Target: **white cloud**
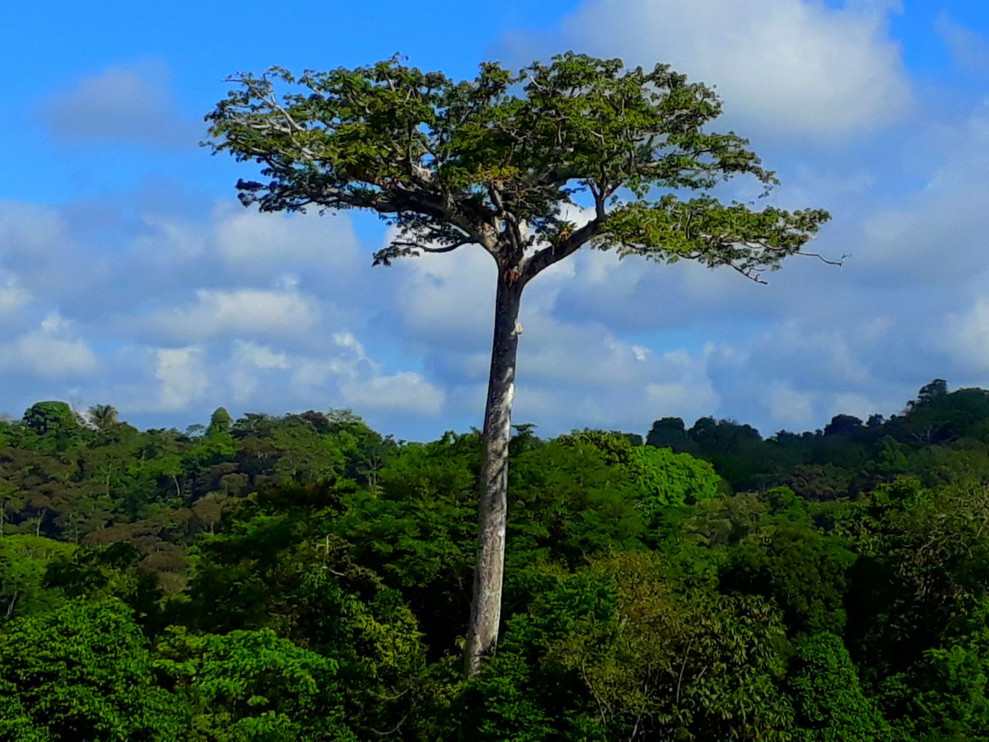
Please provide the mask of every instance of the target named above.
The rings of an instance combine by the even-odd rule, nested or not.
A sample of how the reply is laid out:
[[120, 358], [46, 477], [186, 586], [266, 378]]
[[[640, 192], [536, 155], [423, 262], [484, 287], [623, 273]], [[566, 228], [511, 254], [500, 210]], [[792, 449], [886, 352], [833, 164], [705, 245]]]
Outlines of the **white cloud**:
[[442, 411], [444, 399], [443, 391], [430, 383], [417, 373], [411, 372], [400, 372], [395, 374], [352, 382], [347, 382], [340, 386], [344, 403], [360, 411], [366, 410], [378, 413], [407, 414], [435, 416]]
[[989, 296], [978, 297], [969, 309], [962, 313], [954, 313], [948, 316], [945, 330], [932, 335], [932, 343], [941, 347], [968, 366], [973, 371], [980, 373], [989, 373]]
[[642, 347], [619, 340], [608, 330], [596, 324], [576, 324], [555, 320], [544, 315], [535, 315], [527, 322], [520, 343], [520, 373], [530, 381], [552, 381], [560, 385], [605, 386], [609, 384], [624, 385], [646, 378], [656, 362], [661, 363], [671, 360], [665, 356], [649, 364], [647, 356]]
[[199, 122], [182, 119], [176, 111], [169, 83], [170, 74], [166, 64], [156, 61], [146, 61], [127, 66], [108, 67], [101, 72], [80, 77], [71, 88], [50, 97], [39, 110], [40, 118], [56, 141], [67, 143], [95, 142], [116, 143], [121, 142], [193, 147], [205, 133], [205, 126]]
[[[555, 377], [545, 372], [534, 379], [523, 356], [521, 360], [515, 419], [537, 423], [548, 435], [572, 428], [595, 427], [644, 432], [655, 419], [666, 416], [679, 416], [689, 421], [714, 412], [720, 403], [708, 373], [709, 356], [715, 351], [707, 347], [695, 355], [682, 350], [671, 350], [661, 354], [651, 353], [643, 361], [636, 358], [634, 347], [613, 339], [607, 342], [613, 346], [612, 357], [600, 358], [600, 347], [583, 348], [580, 343], [567, 343], [574, 335], [564, 331], [553, 346], [553, 354], [570, 355], [566, 367], [560, 366]], [[589, 372], [581, 379], [573, 379], [572, 365], [587, 367]], [[582, 327], [583, 332], [593, 336], [592, 328]]]
[[490, 345], [493, 319], [496, 269], [492, 258], [480, 246], [467, 246], [449, 255], [425, 257], [403, 261], [392, 268], [401, 279], [395, 300], [401, 320], [409, 337], [421, 342], [433, 345], [442, 343], [460, 348], [466, 345], [474, 347]]
[[161, 269], [173, 269], [177, 266], [198, 260], [202, 260], [207, 250], [207, 239], [200, 226], [189, 220], [185, 220], [180, 217], [149, 213], [142, 215], [141, 219], [145, 228], [132, 244], [132, 249], [135, 256]]
[[23, 260], [40, 251], [45, 255], [49, 255], [53, 247], [66, 238], [64, 221], [56, 209], [42, 205], [12, 201], [0, 201], [0, 254]]
[[711, 414], [718, 406], [720, 400], [708, 374], [708, 359], [716, 350], [709, 345], [699, 354], [693, 355], [683, 350], [671, 350], [664, 353], [651, 375], [656, 380], [646, 384], [645, 397], [651, 406], [648, 410], [643, 410], [645, 418], [654, 419], [665, 416], [678, 416], [688, 420]]
[[299, 336], [309, 330], [317, 319], [318, 311], [313, 301], [296, 293], [244, 288], [229, 291], [204, 289], [196, 290], [196, 301], [188, 308], [175, 308], [158, 312], [150, 318], [153, 325], [179, 342], [192, 342], [224, 336], [271, 337]]
[[37, 204], [0, 200], [0, 263], [3, 267], [1, 288], [17, 287], [38, 297], [70, 291], [95, 271], [99, 261], [94, 259], [87, 261], [81, 257], [78, 244], [69, 230], [67, 222], [59, 209]]
[[42, 377], [55, 378], [82, 376], [93, 373], [100, 365], [93, 351], [81, 340], [61, 340], [40, 332], [24, 336], [16, 341], [13, 348], [13, 363], [32, 370]]
[[829, 419], [838, 414], [846, 414], [858, 417], [864, 421], [878, 409], [874, 400], [871, 396], [860, 394], [839, 392], [833, 395], [827, 415]]
[[803, 429], [814, 422], [815, 418], [814, 404], [816, 395], [812, 392], [803, 392], [795, 390], [789, 382], [775, 381], [770, 387], [767, 401], [771, 420], [775, 423], [786, 426], [792, 429]]
[[269, 346], [265, 346], [250, 342], [238, 340], [234, 343], [234, 360], [238, 365], [251, 367], [263, 370], [276, 369], [288, 369], [290, 365], [287, 356], [284, 352], [276, 352]]
[[69, 325], [58, 313], [51, 313], [43, 319], [38, 329], [25, 334], [8, 344], [0, 346], [0, 368], [7, 370], [17, 370], [31, 373], [47, 379], [55, 379], [83, 377], [93, 374], [100, 366], [97, 356], [84, 340], [71, 337]]
[[333, 334], [333, 341], [337, 346], [350, 352], [356, 361], [367, 359], [367, 353], [363, 344], [350, 331], [341, 331]]
[[325, 397], [334, 393], [340, 383], [368, 377], [377, 373], [380, 367], [369, 358], [363, 345], [350, 331], [339, 331], [332, 334], [332, 345], [322, 349], [320, 356], [307, 356], [294, 359], [290, 365], [292, 371], [290, 385], [294, 393], [300, 398], [311, 397]]
[[255, 399], [263, 379], [278, 382], [271, 377], [278, 372], [290, 369], [292, 364], [285, 352], [277, 352], [268, 346], [246, 341], [236, 340], [233, 345], [233, 351], [230, 358], [230, 367], [223, 375], [231, 390], [235, 402], [242, 404], [248, 403]]
[[880, 127], [899, 119], [910, 106], [912, 96], [898, 45], [887, 34], [887, 14], [897, 7], [891, 3], [854, 3], [840, 9], [807, 0], [588, 0], [563, 23], [561, 46], [624, 59], [628, 63], [648, 66], [663, 61], [699, 80], [716, 85], [733, 120], [737, 119], [772, 133], [828, 140]]
[[315, 212], [304, 214], [271, 214], [235, 207], [222, 207], [212, 214], [215, 222], [214, 238], [217, 251], [227, 266], [239, 273], [248, 275], [269, 274], [274, 270], [286, 271], [286, 266], [302, 264], [351, 271], [359, 263], [360, 247], [348, 216], [341, 214], [328, 214], [321, 216]]
[[933, 161], [920, 188], [895, 202], [893, 207], [877, 208], [862, 219], [859, 236], [865, 249], [857, 248], [847, 267], [878, 285], [888, 285], [893, 281], [930, 289], [937, 285], [949, 295], [968, 282], [982, 284], [985, 273], [985, 236], [989, 231], [989, 211], [985, 207], [989, 194], [989, 102], [983, 102], [974, 111], [947, 124], [932, 126], [928, 136], [938, 143], [930, 157]]
[[648, 384], [645, 389], [645, 399], [649, 405], [648, 417], [657, 419], [671, 416], [680, 417], [688, 421], [708, 415], [716, 408], [718, 399], [709, 382], [697, 388], [682, 382]]
[[171, 411], [188, 410], [191, 405], [204, 397], [209, 386], [209, 377], [205, 366], [203, 349], [197, 347], [163, 348], [154, 351], [156, 362], [155, 376], [160, 382], [159, 392], [156, 409], [162, 411]]

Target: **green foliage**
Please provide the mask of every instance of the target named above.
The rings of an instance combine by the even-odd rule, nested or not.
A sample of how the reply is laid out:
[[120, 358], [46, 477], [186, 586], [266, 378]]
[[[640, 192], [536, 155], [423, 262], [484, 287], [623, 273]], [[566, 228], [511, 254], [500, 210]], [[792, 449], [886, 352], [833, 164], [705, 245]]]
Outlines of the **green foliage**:
[[225, 408], [219, 407], [212, 413], [209, 425], [206, 432], [207, 437], [215, 437], [230, 433], [232, 427], [233, 421], [231, 417]]
[[641, 490], [640, 505], [649, 519], [665, 507], [693, 504], [699, 500], [718, 496], [720, 489], [720, 478], [710, 464], [683, 453], [675, 453], [666, 447], [662, 449], [642, 446], [633, 449], [633, 467], [630, 473], [638, 481]]
[[71, 545], [42, 537], [24, 534], [0, 537], [0, 623], [11, 618], [41, 614], [58, 607], [66, 600], [60, 591], [48, 589], [45, 580], [47, 570], [52, 561], [60, 557], [68, 557], [74, 550]]
[[[825, 433], [779, 434], [764, 440], [739, 423], [702, 419], [692, 427], [660, 425], [680, 449], [635, 446], [628, 435], [587, 430], [543, 441], [524, 426], [513, 440], [503, 642], [478, 677], [464, 683], [457, 650], [468, 606], [475, 535], [475, 484], [482, 453], [477, 434], [449, 435], [428, 444], [400, 444], [382, 437], [346, 410], [276, 417], [248, 415], [208, 435], [136, 430], [118, 420], [100, 430], [38, 433], [22, 421], [0, 423], [0, 740], [113, 739], [320, 739], [609, 740], [622, 739], [989, 740], [989, 607], [989, 502], [979, 394], [934, 386], [898, 416], [861, 423], [838, 415]], [[923, 411], [950, 433], [914, 436]], [[802, 492], [771, 485], [787, 479], [805, 482]], [[727, 494], [715, 471], [729, 477], [737, 494]], [[737, 492], [747, 478], [758, 491]]]
[[927, 650], [922, 658], [909, 672], [892, 676], [882, 684], [883, 700], [897, 719], [894, 728], [902, 739], [930, 742], [945, 740], [989, 740], [989, 703], [987, 699], [987, 668], [985, 647], [965, 643]]
[[966, 612], [960, 612], [947, 625], [938, 645], [926, 649], [918, 661], [906, 671], [886, 678], [881, 683], [882, 701], [900, 739], [914, 739], [929, 742], [936, 740], [989, 740], [989, 703], [987, 699], [987, 680], [989, 673], [989, 600], [982, 598]]
[[465, 588], [470, 582], [475, 547], [476, 479], [481, 457], [481, 443], [478, 435], [448, 435], [431, 444], [408, 446], [378, 472], [376, 494], [356, 494], [348, 499], [346, 512], [340, 518], [336, 531], [353, 546], [355, 558], [381, 576], [387, 584], [400, 590], [421, 621], [429, 643], [434, 647], [448, 649], [449, 637], [459, 634], [470, 604]]
[[676, 453], [669, 449], [650, 446], [634, 445], [626, 435], [620, 433], [589, 430], [585, 430], [558, 437], [557, 442], [582, 452], [595, 451], [609, 465], [616, 466], [625, 477], [638, 484], [637, 497], [644, 512], [651, 515], [665, 507], [692, 503], [718, 494], [720, 481], [712, 466], [689, 455]]
[[864, 742], [885, 742], [892, 739], [889, 726], [862, 688], [856, 669], [840, 638], [831, 633], [819, 633], [802, 639], [796, 643], [796, 655], [789, 684], [793, 694], [799, 731], [793, 736], [797, 740], [811, 742], [844, 742], [849, 739]]
[[981, 483], [989, 478], [989, 455], [984, 444], [989, 438], [989, 392], [979, 389], [960, 389], [949, 393], [944, 380], [936, 380], [925, 386], [904, 412], [885, 421], [881, 415], [871, 415], [866, 423], [851, 415], [836, 415], [823, 430], [798, 434], [781, 431], [764, 441], [752, 427], [731, 421], [701, 418], [688, 430], [679, 418], [661, 418], [654, 423], [646, 442], [709, 460], [735, 491], [760, 490], [785, 485], [809, 500], [831, 500], [856, 496], [901, 475], [916, 476], [929, 486]]
[[604, 620], [583, 616], [566, 637], [551, 644], [549, 655], [569, 669], [579, 672], [597, 706], [599, 716], [615, 736], [634, 735], [637, 728], [647, 735], [700, 739], [783, 739], [792, 713], [775, 685], [784, 668], [776, 646], [784, 630], [770, 604], [758, 600], [716, 597], [699, 590], [676, 592], [662, 579], [654, 557], [644, 554], [615, 556], [594, 566], [608, 575], [618, 599], [615, 611]]
[[177, 739], [178, 731], [174, 702], [167, 692], [155, 686], [150, 652], [128, 609], [117, 600], [81, 604], [69, 604], [49, 614], [14, 620], [0, 634], [0, 684], [6, 684], [5, 709], [0, 714], [13, 740], [33, 739], [23, 733], [25, 717], [29, 718], [38, 739], [81, 740]]
[[99, 404], [90, 407], [86, 414], [87, 422], [94, 427], [101, 433], [106, 433], [111, 431], [121, 425], [118, 416], [118, 412], [116, 408], [111, 405], [105, 404]]
[[[374, 260], [383, 263], [400, 256], [449, 251], [473, 240], [502, 255], [511, 266], [521, 263], [524, 241], [543, 245], [519, 274], [523, 282], [586, 243], [661, 260], [696, 259], [709, 266], [730, 265], [751, 276], [799, 251], [829, 216], [821, 210], [787, 212], [771, 206], [757, 213], [740, 203], [723, 206], [707, 194], [685, 202], [673, 194], [688, 190], [709, 190], [721, 180], [747, 173], [768, 187], [777, 181], [738, 135], [711, 132], [707, 124], [721, 113], [721, 104], [713, 90], [659, 64], [650, 71], [570, 52], [512, 73], [495, 63], [483, 63], [475, 80], [455, 82], [443, 74], [405, 66], [398, 57], [369, 66], [296, 75], [277, 67], [261, 75], [242, 74], [231, 79], [237, 86], [208, 116], [213, 149], [262, 165], [263, 182], [239, 180], [240, 199], [265, 211], [300, 210], [310, 205], [333, 209], [369, 209], [398, 226], [398, 236]], [[564, 207], [576, 204], [581, 193], [593, 197], [597, 216], [589, 227], [578, 229], [564, 216]], [[667, 194], [650, 198], [657, 187]]]
[[44, 585], [55, 595], [64, 595], [69, 598], [96, 601], [112, 598], [122, 601], [130, 608], [135, 619], [143, 625], [157, 625], [161, 619], [161, 603], [163, 596], [158, 576], [140, 570], [141, 554], [139, 550], [125, 541], [118, 541], [105, 546], [77, 548], [63, 552], [47, 563], [44, 576]]
[[869, 499], [850, 512], [839, 524], [842, 531], [852, 536], [860, 557], [850, 574], [849, 597], [849, 647], [860, 656], [869, 656], [871, 669], [881, 678], [906, 669], [928, 648], [938, 646], [940, 636], [960, 612], [967, 614], [973, 604], [985, 599], [989, 585], [989, 543], [985, 538], [989, 508], [989, 491], [985, 487], [930, 490], [908, 479], [878, 488]]
[[792, 713], [778, 686], [785, 665], [776, 647], [784, 631], [770, 604], [754, 599], [718, 597], [697, 589], [679, 589], [665, 580], [654, 556], [639, 552], [604, 556], [573, 576], [564, 576], [535, 601], [529, 612], [511, 621], [498, 654], [476, 681], [481, 707], [472, 720], [481, 739], [525, 739], [787, 739]]
[[[845, 623], [844, 597], [847, 591], [847, 572], [857, 559], [849, 541], [830, 530], [817, 527], [806, 502], [786, 488], [775, 488], [754, 499], [739, 496], [719, 502], [713, 500], [702, 516], [688, 523], [687, 528], [699, 536], [713, 528], [728, 532], [727, 548], [720, 566], [720, 582], [723, 590], [760, 595], [773, 600], [782, 610], [790, 633], [829, 631], [841, 634]], [[746, 499], [749, 511], [736, 507]]]
[[395, 727], [410, 713], [420, 695], [419, 685], [426, 659], [418, 622], [397, 591], [388, 587], [371, 569], [354, 562], [351, 545], [332, 531], [351, 487], [345, 482], [337, 486], [326, 484], [307, 488], [278, 487], [259, 494], [233, 515], [225, 531], [201, 538], [186, 601], [175, 608], [187, 623], [215, 632], [269, 630], [335, 662], [349, 727], [366, 737], [370, 729]]
[[82, 428], [80, 418], [67, 403], [56, 401], [38, 402], [24, 412], [23, 421], [27, 427], [39, 436], [57, 436], [66, 437], [80, 432]]
[[646, 527], [642, 515], [636, 507], [637, 487], [628, 468], [633, 462], [632, 446], [624, 436], [586, 431], [565, 436], [519, 455], [513, 462], [510, 477], [512, 518], [509, 523], [508, 580], [516, 568], [542, 561], [560, 562], [573, 566], [583, 564], [587, 556], [614, 548], [634, 548], [640, 545]]
[[847, 580], [846, 573], [856, 557], [840, 540], [806, 527], [771, 526], [747, 537], [732, 549], [722, 570], [722, 585], [724, 589], [736, 592], [759, 594], [774, 599], [783, 610], [787, 626], [793, 631], [813, 630], [842, 631], [845, 623], [844, 598]]
[[662, 448], [669, 448], [676, 452], [682, 452], [690, 449], [692, 442], [688, 437], [683, 419], [678, 417], [665, 417], [653, 423], [646, 437], [646, 445]]
[[338, 662], [295, 646], [270, 630], [236, 631], [226, 635], [193, 635], [181, 628], [173, 628], [159, 644], [155, 670], [174, 691], [187, 719], [188, 739], [227, 742], [254, 740], [293, 742], [297, 740], [336, 740], [341, 742], [358, 739], [345, 723], [342, 693], [338, 683]]
[[539, 586], [534, 603], [527, 612], [519, 614], [509, 621], [497, 655], [489, 660], [478, 677], [472, 679], [460, 700], [458, 724], [463, 739], [496, 740], [508, 738], [529, 740], [588, 739], [606, 739], [606, 730], [596, 717], [592, 700], [579, 676], [547, 655], [550, 644], [567, 636], [574, 623], [583, 616], [608, 617], [615, 611], [617, 600], [605, 577], [586, 570], [573, 575], [559, 569], [543, 568], [537, 576]]
[[5, 701], [0, 706], [0, 740], [7, 742], [50, 742], [53, 738], [48, 730], [37, 726], [32, 718], [28, 713], [17, 694], [17, 688], [0, 677], [0, 693]]

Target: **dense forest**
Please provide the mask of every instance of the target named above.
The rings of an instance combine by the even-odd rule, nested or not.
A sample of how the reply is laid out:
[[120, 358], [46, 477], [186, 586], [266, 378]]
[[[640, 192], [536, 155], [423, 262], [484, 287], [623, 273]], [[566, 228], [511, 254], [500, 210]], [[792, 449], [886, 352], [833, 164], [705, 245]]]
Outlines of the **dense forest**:
[[0, 425], [0, 740], [834, 740], [989, 740], [989, 488], [989, 392], [934, 380], [892, 418], [838, 415], [821, 431], [763, 436], [751, 426], [727, 420], [662, 418], [645, 434], [582, 430], [543, 441], [531, 425], [517, 425], [512, 442], [503, 639], [478, 676], [464, 680], [462, 646], [470, 602], [482, 442], [477, 432], [449, 433], [431, 443], [411, 443], [380, 435], [349, 411], [232, 417], [222, 408], [189, 430], [137, 430], [104, 404], [80, 414], [63, 402], [42, 402]]

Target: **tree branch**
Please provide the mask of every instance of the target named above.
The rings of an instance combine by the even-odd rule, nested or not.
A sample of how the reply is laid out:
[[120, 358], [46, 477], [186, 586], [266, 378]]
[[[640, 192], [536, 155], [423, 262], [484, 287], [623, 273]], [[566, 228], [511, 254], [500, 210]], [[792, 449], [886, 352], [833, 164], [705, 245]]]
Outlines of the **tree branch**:
[[599, 216], [573, 232], [566, 238], [547, 247], [541, 249], [521, 264], [521, 280], [524, 285], [545, 269], [574, 253], [597, 234], [608, 217], [605, 213], [604, 217]]
[[[734, 270], [744, 277], [756, 283], [764, 285], [768, 285], [768, 281], [762, 278], [762, 274], [767, 270], [764, 266], [750, 266], [742, 265], [732, 262], [722, 263]], [[799, 251], [795, 253], [791, 253], [780, 250], [779, 252], [785, 255], [792, 255], [815, 258], [828, 265], [842, 267], [845, 261], [850, 255], [844, 252], [841, 257], [836, 259], [827, 257], [820, 253]], [[758, 246], [762, 249], [772, 252], [777, 251], [773, 248], [764, 246]], [[696, 256], [686, 256], [693, 259]]]
[[418, 257], [420, 252], [435, 254], [449, 253], [467, 244], [475, 244], [474, 239], [467, 238], [444, 246], [436, 247], [416, 241], [402, 240], [392, 240], [386, 248], [376, 252], [373, 257], [373, 265], [390, 265], [391, 260], [400, 257]]

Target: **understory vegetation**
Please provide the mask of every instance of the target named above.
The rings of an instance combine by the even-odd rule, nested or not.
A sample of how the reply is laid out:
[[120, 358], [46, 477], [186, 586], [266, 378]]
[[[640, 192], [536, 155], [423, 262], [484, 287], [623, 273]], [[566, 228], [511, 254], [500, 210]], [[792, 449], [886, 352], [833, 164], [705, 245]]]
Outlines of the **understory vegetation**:
[[463, 680], [463, 646], [475, 553], [477, 482], [484, 447], [477, 433], [448, 433], [433, 443], [409, 443], [378, 434], [347, 410], [232, 419], [223, 408], [189, 431], [135, 429], [104, 404], [79, 415], [62, 402], [42, 402], [0, 425], [0, 740], [644, 740], [906, 741], [989, 740], [989, 391], [951, 390], [937, 379], [890, 419], [837, 415], [821, 432], [761, 434], [733, 420], [659, 418], [647, 435], [585, 430], [543, 441], [529, 425], [518, 425], [511, 443], [510, 493], [502, 634], [497, 652], [474, 678]]

